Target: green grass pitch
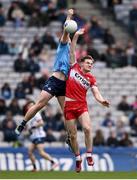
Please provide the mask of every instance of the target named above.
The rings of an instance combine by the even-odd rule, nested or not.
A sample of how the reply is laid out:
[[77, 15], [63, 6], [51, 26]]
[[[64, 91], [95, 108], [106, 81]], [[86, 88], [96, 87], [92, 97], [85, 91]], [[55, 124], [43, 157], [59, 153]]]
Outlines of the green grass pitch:
[[53, 172], [45, 171], [32, 172], [22, 171], [1, 171], [0, 174], [0, 179], [137, 179], [137, 172], [85, 172], [77, 173], [70, 171], [65, 172], [59, 171], [51, 171]]

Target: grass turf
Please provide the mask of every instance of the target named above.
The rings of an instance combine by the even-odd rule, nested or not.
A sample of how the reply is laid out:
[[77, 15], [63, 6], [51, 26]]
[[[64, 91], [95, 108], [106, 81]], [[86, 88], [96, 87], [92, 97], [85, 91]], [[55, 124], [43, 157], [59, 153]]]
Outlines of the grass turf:
[[85, 172], [77, 173], [70, 171], [69, 172], [55, 171], [51, 172], [47, 171], [29, 172], [25, 171], [1, 171], [0, 174], [0, 179], [137, 179], [137, 172]]

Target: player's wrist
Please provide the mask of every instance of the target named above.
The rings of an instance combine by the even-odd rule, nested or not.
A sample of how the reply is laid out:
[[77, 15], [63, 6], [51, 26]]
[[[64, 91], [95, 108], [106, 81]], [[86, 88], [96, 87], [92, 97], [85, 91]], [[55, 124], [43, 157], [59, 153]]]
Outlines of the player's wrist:
[[67, 15], [67, 19], [65, 20], [71, 20], [72, 19], [72, 15]]
[[104, 100], [102, 100], [98, 101], [102, 104], [104, 103]]
[[77, 37], [80, 35], [77, 31], [74, 36]]
[[102, 100], [102, 105], [105, 101], [106, 100]]

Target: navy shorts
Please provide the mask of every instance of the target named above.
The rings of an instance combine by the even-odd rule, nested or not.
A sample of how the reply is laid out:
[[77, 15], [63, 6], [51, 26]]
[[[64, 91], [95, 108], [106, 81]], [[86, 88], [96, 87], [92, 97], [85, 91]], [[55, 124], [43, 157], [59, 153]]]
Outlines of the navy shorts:
[[40, 137], [42, 138], [37, 138], [32, 140], [32, 143], [36, 145], [38, 144], [42, 144], [45, 143], [46, 139], [45, 137]]
[[51, 76], [46, 82], [43, 88], [43, 90], [47, 91], [49, 93], [54, 96], [58, 97], [59, 96], [65, 96], [66, 86], [66, 81], [61, 80], [53, 76]]

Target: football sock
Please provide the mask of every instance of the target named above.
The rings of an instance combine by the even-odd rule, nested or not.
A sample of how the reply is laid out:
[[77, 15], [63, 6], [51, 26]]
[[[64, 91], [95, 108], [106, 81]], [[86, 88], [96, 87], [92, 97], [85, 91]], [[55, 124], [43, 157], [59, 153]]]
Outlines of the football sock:
[[75, 155], [76, 159], [76, 161], [80, 161], [81, 159], [81, 158], [80, 154], [76, 154], [78, 155]]
[[36, 169], [36, 164], [33, 164], [33, 169]]
[[86, 157], [91, 157], [92, 155], [92, 153], [90, 152], [86, 152]]
[[52, 160], [50, 161], [52, 165], [53, 164], [56, 163]]
[[25, 126], [27, 122], [28, 121], [23, 120], [21, 123], [22, 126]]

